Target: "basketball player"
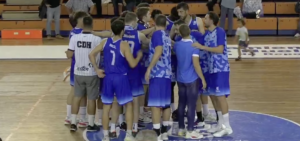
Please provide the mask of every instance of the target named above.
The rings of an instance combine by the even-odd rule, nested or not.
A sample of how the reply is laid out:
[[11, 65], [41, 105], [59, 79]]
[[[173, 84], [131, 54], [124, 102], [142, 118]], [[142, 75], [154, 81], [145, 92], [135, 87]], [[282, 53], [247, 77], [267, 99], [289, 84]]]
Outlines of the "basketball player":
[[[206, 82], [201, 69], [200, 64], [199, 58], [200, 50], [195, 48], [192, 46], [193, 42], [190, 35], [190, 29], [186, 24], [182, 24], [179, 28], [179, 32], [182, 38], [182, 40], [175, 43], [174, 48], [173, 48], [176, 54], [178, 62], [177, 71], [177, 79], [179, 90], [179, 102], [178, 106], [179, 122], [179, 130], [178, 135], [184, 137], [188, 139], [199, 139], [203, 137], [200, 133], [194, 130], [195, 113], [197, 100], [199, 96], [198, 97], [199, 92], [199, 88], [200, 84], [203, 89], [207, 88], [206, 87]], [[185, 127], [184, 116], [186, 105], [187, 107], [187, 120], [188, 118], [187, 132], [185, 131]], [[200, 77], [201, 81], [198, 81]]]
[[[204, 28], [202, 19], [189, 14], [189, 7], [187, 3], [182, 2], [177, 5], [177, 10], [180, 17], [180, 19], [184, 20], [185, 23], [190, 27], [191, 31], [199, 31], [203, 36], [205, 32], [205, 28]], [[209, 113], [208, 104], [208, 96], [206, 95], [201, 95], [202, 106], [203, 108], [203, 113], [205, 120], [210, 121], [216, 121], [215, 117], [214, 117]], [[172, 30], [169, 36], [174, 37], [174, 33]]]
[[[70, 78], [70, 81], [71, 89], [67, 99], [67, 116], [65, 120], [65, 124], [70, 124], [71, 122], [71, 107], [74, 96], [74, 68], [75, 62], [75, 58], [74, 54], [71, 58]], [[73, 19], [77, 23], [73, 30], [70, 32], [70, 36], [69, 38], [71, 39], [73, 35], [80, 34], [82, 33], [83, 24], [82, 21], [83, 17], [89, 16], [88, 15], [87, 13], [82, 11], [79, 11], [75, 13]], [[78, 127], [87, 127], [88, 123], [87, 124], [86, 113], [86, 105], [87, 99], [86, 101], [86, 96], [84, 96], [81, 101], [80, 106], [79, 112], [80, 118], [78, 125]]]
[[111, 108], [111, 104], [116, 96], [119, 105], [126, 105], [126, 116], [127, 130], [126, 134], [125, 141], [132, 141], [136, 140], [132, 136], [132, 125], [133, 116], [132, 118], [133, 113], [132, 102], [133, 99], [127, 74], [129, 69], [128, 64], [132, 68], [136, 67], [142, 57], [142, 52], [138, 52], [137, 57], [134, 59], [130, 48], [128, 43], [121, 40], [124, 34], [124, 30], [125, 24], [121, 21], [117, 20], [112, 23], [111, 28], [115, 37], [104, 39], [99, 46], [91, 52], [90, 56], [89, 56], [92, 63], [96, 70], [100, 72], [96, 62], [95, 56], [101, 51], [103, 50], [104, 58], [105, 74], [103, 92], [101, 97], [104, 104], [103, 107], [103, 117], [102, 119], [103, 123], [104, 141], [109, 141], [108, 127], [109, 125], [109, 117], [108, 115]]
[[[207, 126], [204, 122], [204, 119], [202, 113], [201, 99], [200, 96], [204, 94], [207, 95], [207, 91], [205, 88], [204, 91], [201, 85], [199, 88], [199, 93], [200, 95], [197, 102], [196, 113], [197, 111], [197, 118], [196, 125], [201, 127], [204, 126], [206, 126], [203, 128], [210, 128], [208, 124]], [[200, 60], [201, 64], [200, 62], [201, 67], [205, 80], [208, 80], [208, 69], [207, 52], [202, 50], [200, 50], [200, 55], [199, 53]], [[177, 42], [183, 39], [179, 32], [179, 27], [182, 25], [186, 25], [184, 21], [183, 20], [179, 20], [174, 23], [174, 26], [176, 35], [174, 40]], [[204, 44], [204, 40], [203, 36], [200, 32], [194, 31], [193, 30], [190, 34], [190, 36], [193, 41], [193, 42], [197, 42], [201, 44]]]
[[[158, 15], [155, 20], [155, 26], [156, 30], [153, 34], [150, 44], [149, 55], [149, 59], [150, 63], [145, 75], [145, 80], [149, 83], [148, 106], [151, 107], [153, 128], [156, 133], [157, 133], [159, 140], [168, 140], [167, 130], [167, 126], [169, 126], [170, 113], [171, 93], [171, 77], [172, 73], [171, 66], [171, 39], [165, 31], [167, 25], [167, 21], [166, 16], [162, 15]], [[163, 118], [163, 124], [161, 128], [161, 114]], [[160, 113], [162, 109], [162, 114]]]
[[219, 19], [218, 15], [210, 11], [205, 17], [205, 25], [208, 29], [207, 33], [204, 36], [204, 46], [198, 43], [194, 43], [193, 47], [194, 46], [200, 49], [205, 50], [209, 52], [209, 71], [210, 75], [209, 79], [208, 91], [211, 96], [212, 100], [217, 103], [215, 108], [219, 117], [218, 124], [207, 131], [215, 134], [212, 135], [216, 137], [220, 137], [234, 133], [229, 122], [228, 104], [226, 98], [230, 94], [230, 90], [229, 77], [230, 71], [228, 59], [227, 48], [226, 33], [223, 28], [217, 27]]
[[138, 8], [136, 13], [138, 18], [138, 23], [137, 30], [141, 31], [144, 35], [148, 35], [152, 33], [155, 29], [154, 27], [151, 28], [149, 24], [149, 23], [151, 20], [151, 15], [150, 8], [148, 7], [141, 7], [139, 8]]
[[[142, 45], [147, 46], [148, 46], [149, 42], [149, 41], [144, 34], [140, 32], [135, 29], [137, 25], [137, 16], [136, 14], [132, 12], [128, 12], [126, 16], [125, 17], [125, 29], [123, 39], [123, 41], [129, 42], [128, 43], [131, 49], [133, 56], [136, 57], [138, 52], [138, 51], [142, 49]], [[134, 112], [133, 125], [133, 135], [134, 137], [137, 133], [138, 129], [138, 125], [140, 111], [139, 102], [139, 96], [144, 95], [144, 91], [142, 82], [141, 77], [141, 67], [139, 63], [135, 68], [129, 69], [128, 73], [128, 77], [130, 84], [132, 93], [134, 98], [133, 100], [133, 104], [134, 108], [133, 107]], [[146, 126], [140, 125], [139, 127], [144, 127]], [[143, 110], [143, 107], [140, 109]]]
[[[92, 33], [93, 25], [93, 19], [89, 16], [83, 18], [83, 30], [82, 34], [75, 35], [71, 38], [69, 47], [68, 54], [72, 55], [74, 50], [75, 54], [75, 61], [76, 59], [74, 70], [75, 77], [74, 75], [75, 80], [74, 84], [75, 94], [72, 105], [71, 126], [71, 131], [77, 131], [77, 125], [76, 118], [79, 108], [80, 101], [83, 96], [87, 93], [88, 101], [88, 124], [87, 131], [98, 131], [100, 128], [94, 124], [95, 118], [96, 102], [98, 95], [99, 79], [96, 72], [90, 62], [88, 56], [91, 51], [101, 42], [101, 38], [93, 35]], [[99, 63], [100, 56], [98, 55], [97, 63]]]

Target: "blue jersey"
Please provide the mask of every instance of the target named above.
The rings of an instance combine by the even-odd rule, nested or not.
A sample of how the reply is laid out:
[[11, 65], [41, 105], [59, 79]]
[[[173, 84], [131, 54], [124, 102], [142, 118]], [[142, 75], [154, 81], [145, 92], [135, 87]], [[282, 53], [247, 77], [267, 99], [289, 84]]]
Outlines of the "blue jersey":
[[120, 47], [122, 40], [113, 41], [113, 38], [108, 38], [103, 49], [104, 58], [105, 74], [121, 74], [126, 75], [128, 71], [129, 66], [127, 61], [120, 49]]
[[[137, 57], [137, 54], [139, 50], [140, 50], [142, 45], [140, 40], [139, 37], [139, 32], [131, 26], [125, 26], [125, 30], [122, 40], [128, 42], [128, 43], [131, 49], [131, 51], [134, 57]], [[130, 68], [128, 72], [128, 77], [129, 79], [138, 78], [140, 79], [141, 76], [140, 71], [140, 64], [139, 64], [134, 68]]]
[[174, 23], [175, 22], [171, 21], [167, 16], [166, 18], [168, 22], [168, 24], [166, 28], [166, 33], [169, 34], [171, 30]]
[[146, 29], [150, 28], [149, 27], [149, 25], [148, 24], [143, 22], [144, 21], [138, 21], [137, 30], [140, 31]]
[[221, 45], [225, 46], [224, 47], [223, 53], [217, 53], [209, 52], [208, 55], [209, 56], [208, 61], [209, 73], [228, 72], [230, 71], [229, 63], [228, 60], [227, 45], [226, 33], [223, 28], [219, 27], [217, 27], [212, 31], [206, 31], [205, 35], [204, 36], [204, 45], [212, 48], [217, 47]]
[[151, 78], [157, 77], [160, 78], [166, 78], [171, 79], [172, 72], [171, 71], [171, 40], [164, 30], [158, 30], [154, 32], [152, 37], [151, 40], [149, 50], [149, 62], [151, 61], [155, 52], [155, 48], [159, 46], [162, 46], [163, 50], [161, 56], [158, 61], [152, 69], [150, 75]]
[[[83, 29], [75, 27], [76, 28], [73, 28], [70, 32], [69, 38], [70, 40], [72, 36], [77, 34], [81, 34], [83, 30]], [[72, 56], [71, 66], [71, 70], [70, 70], [72, 74], [74, 72], [75, 60], [75, 55]]]
[[180, 41], [176, 42], [174, 46], [174, 50], [176, 54], [178, 62], [177, 67], [177, 81], [183, 83], [189, 83], [193, 82], [198, 79], [198, 76], [194, 68], [193, 61], [193, 57], [199, 57], [200, 51], [199, 49], [192, 47], [193, 41], [192, 39], [183, 39]]
[[194, 20], [192, 16], [190, 22], [188, 25], [191, 31], [192, 30], [193, 31], [194, 30], [199, 31], [197, 20], [197, 17], [194, 18]]

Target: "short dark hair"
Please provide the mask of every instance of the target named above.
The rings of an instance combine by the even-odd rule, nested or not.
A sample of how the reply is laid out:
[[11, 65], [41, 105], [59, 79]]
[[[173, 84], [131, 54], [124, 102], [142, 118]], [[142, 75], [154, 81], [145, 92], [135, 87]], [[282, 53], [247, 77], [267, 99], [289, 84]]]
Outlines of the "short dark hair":
[[111, 24], [119, 18], [120, 17], [113, 17], [110, 21]]
[[125, 22], [125, 18], [124, 17], [120, 17], [116, 20], [119, 20], [123, 22]]
[[155, 25], [158, 26], [166, 27], [167, 21], [166, 16], [161, 14], [160, 14], [156, 16], [155, 21]]
[[117, 20], [115, 21], [111, 24], [111, 29], [114, 35], [120, 35], [121, 33], [124, 29], [125, 25], [123, 21]]
[[180, 34], [183, 38], [186, 37], [190, 36], [190, 29], [188, 25], [183, 24], [183, 26], [182, 24], [179, 28], [179, 32]]
[[175, 20], [174, 25], [181, 25], [186, 23], [182, 20], [180, 19], [176, 21]]
[[153, 9], [155, 10], [152, 10], [151, 14], [151, 18], [154, 20], [157, 15], [162, 14], [162, 11], [157, 9]]
[[73, 28], [76, 27], [78, 19], [88, 16], [88, 13], [87, 13], [83, 11], [80, 11], [76, 12], [70, 17], [69, 21], [71, 25]]
[[241, 23], [244, 27], [246, 23], [244, 19], [243, 18], [239, 18], [238, 21], [241, 22]]
[[177, 9], [181, 9], [182, 8], [184, 10], [189, 10], [189, 7], [187, 3], [183, 2], [179, 3], [176, 7]]
[[171, 15], [170, 13], [169, 18], [171, 21], [175, 21], [181, 18], [179, 17], [178, 12], [176, 6], [171, 9]]
[[149, 7], [151, 6], [147, 3], [141, 3], [137, 5], [137, 8], [148, 7]]
[[85, 28], [93, 28], [93, 21], [92, 17], [88, 16], [87, 16], [83, 18], [83, 24]]
[[210, 20], [212, 20], [214, 25], [217, 26], [219, 21], [219, 17], [216, 13], [212, 12], [208, 12], [208, 14], [206, 15], [208, 15]]
[[142, 20], [143, 17], [147, 15], [148, 11], [150, 11], [150, 9], [145, 7], [141, 7], [143, 8], [139, 8], [136, 13], [139, 20]]
[[127, 12], [126, 16], [125, 17], [125, 23], [129, 23], [135, 21], [136, 21], [137, 17], [137, 15], [135, 13], [131, 12]]

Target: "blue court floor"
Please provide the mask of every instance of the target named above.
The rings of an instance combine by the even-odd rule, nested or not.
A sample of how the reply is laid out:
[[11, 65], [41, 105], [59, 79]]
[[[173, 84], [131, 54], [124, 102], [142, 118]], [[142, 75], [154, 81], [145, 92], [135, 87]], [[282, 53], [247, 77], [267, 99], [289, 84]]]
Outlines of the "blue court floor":
[[[230, 122], [234, 132], [229, 136], [224, 137], [220, 138], [213, 138], [211, 134], [207, 133], [203, 130], [199, 131], [204, 133], [204, 138], [197, 141], [300, 141], [300, 125], [296, 123], [286, 119], [270, 115], [241, 111], [230, 111]], [[86, 141], [100, 141], [103, 137], [102, 129], [98, 132], [83, 132], [83, 135]], [[169, 136], [169, 141], [185, 141], [185, 138], [180, 138], [176, 136]], [[125, 136], [125, 132], [121, 130], [119, 138], [111, 141], [123, 141]], [[152, 125], [150, 123], [147, 127], [147, 129], [152, 129]]]

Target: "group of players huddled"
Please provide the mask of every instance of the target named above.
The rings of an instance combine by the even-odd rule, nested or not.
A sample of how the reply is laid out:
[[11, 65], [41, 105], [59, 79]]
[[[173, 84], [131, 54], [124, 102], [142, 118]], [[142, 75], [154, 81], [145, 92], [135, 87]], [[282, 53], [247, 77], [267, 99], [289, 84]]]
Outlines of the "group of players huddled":
[[[73, 39], [76, 35], [87, 32], [101, 38], [99, 44], [93, 47], [87, 46], [90, 50], [88, 56], [90, 62], [88, 66], [100, 77], [99, 90], [95, 97], [88, 83], [84, 84], [86, 96], [78, 94], [80, 89], [74, 88], [74, 70], [80, 71], [75, 58], [76, 48], [66, 51], [67, 57], [72, 59], [70, 74], [71, 89], [67, 102], [67, 116], [64, 123], [70, 124], [71, 131], [76, 131], [78, 127], [87, 127], [87, 131], [99, 131], [101, 126], [103, 127], [104, 141], [117, 138], [116, 130], [117, 126], [126, 131], [125, 141], [134, 141], [139, 130], [145, 128], [145, 123], [153, 123], [153, 130], [158, 134], [158, 140], [168, 140], [168, 130], [174, 121], [179, 123], [178, 136], [188, 139], [199, 139], [205, 137], [200, 133], [196, 131], [194, 127], [203, 127], [215, 137], [221, 137], [232, 134], [233, 131], [229, 123], [228, 106], [226, 99], [230, 94], [229, 77], [230, 70], [228, 61], [226, 35], [225, 31], [217, 26], [219, 18], [216, 14], [211, 12], [206, 15], [203, 22], [201, 18], [189, 14], [189, 5], [183, 2], [172, 8], [170, 16], [162, 15], [162, 11], [155, 9], [150, 10], [150, 5], [146, 3], [138, 4], [136, 13], [124, 11], [120, 17], [111, 18], [111, 31], [94, 32], [90, 30], [91, 23], [86, 12], [76, 12], [73, 17], [77, 24], [71, 32], [70, 40], [74, 42], [82, 39]], [[216, 113], [216, 118], [211, 114], [208, 107], [208, 97], [210, 97]], [[178, 89], [178, 101], [174, 101], [174, 88], [177, 83]], [[96, 104], [99, 117], [95, 122]], [[148, 25], [152, 18], [155, 25]], [[174, 103], [178, 103], [179, 108], [175, 109]], [[217, 122], [217, 124], [207, 124], [207, 122]], [[187, 124], [184, 119], [187, 118]]]

